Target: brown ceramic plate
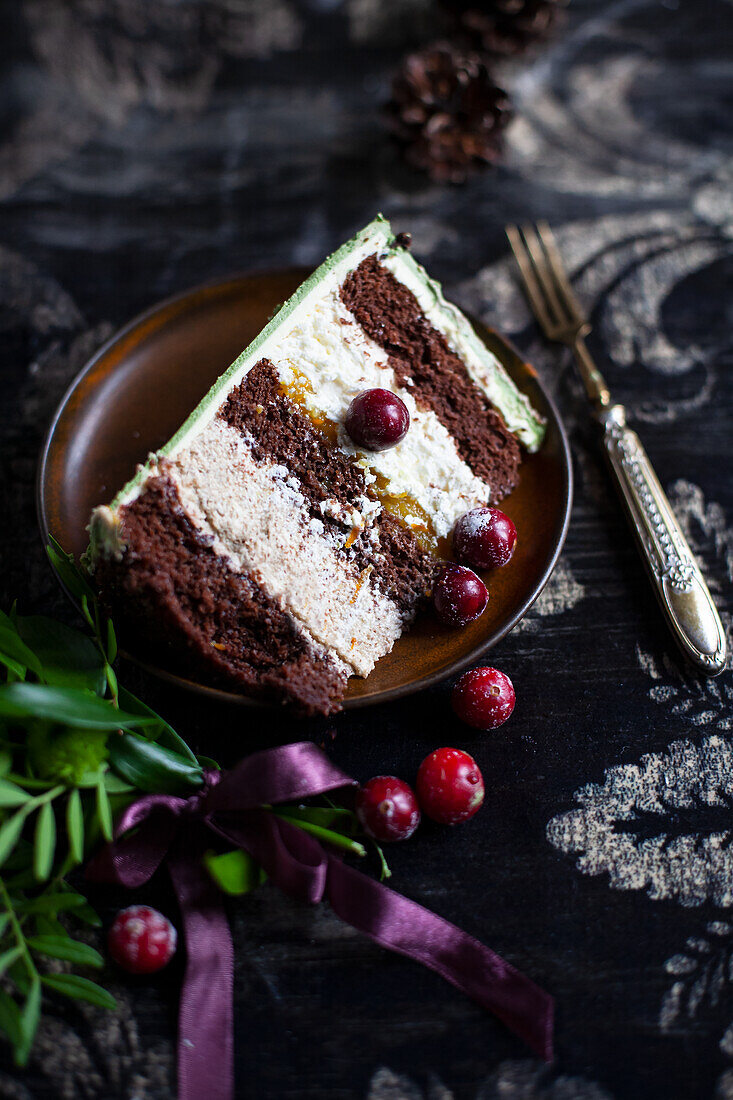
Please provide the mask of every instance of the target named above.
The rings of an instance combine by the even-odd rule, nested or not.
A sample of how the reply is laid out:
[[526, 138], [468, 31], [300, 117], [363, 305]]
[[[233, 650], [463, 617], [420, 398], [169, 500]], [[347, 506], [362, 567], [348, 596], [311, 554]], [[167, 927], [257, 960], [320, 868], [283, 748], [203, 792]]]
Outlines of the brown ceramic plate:
[[[308, 272], [292, 270], [233, 278], [203, 286], [162, 303], [131, 322], [92, 358], [66, 392], [51, 424], [41, 455], [38, 479], [38, 508], [42, 537], [52, 534], [65, 549], [81, 556], [87, 545], [86, 523], [94, 506], [109, 501], [134, 472], [135, 466], [170, 437], [221, 372], [257, 334], [277, 305], [289, 296]], [[500, 336], [477, 325], [477, 330], [547, 421], [547, 437], [539, 453], [524, 460], [519, 487], [501, 504], [518, 527], [518, 547], [510, 564], [487, 578], [490, 594], [488, 609], [478, 621], [461, 630], [443, 628], [425, 613], [365, 680], [351, 678], [344, 706], [364, 706], [415, 692], [476, 662], [522, 618], [549, 578], [565, 538], [571, 506], [572, 478], [568, 443], [554, 405], [533, 371]], [[186, 688], [246, 705], [260, 705], [240, 694], [209, 688], [156, 668], [152, 671]]]

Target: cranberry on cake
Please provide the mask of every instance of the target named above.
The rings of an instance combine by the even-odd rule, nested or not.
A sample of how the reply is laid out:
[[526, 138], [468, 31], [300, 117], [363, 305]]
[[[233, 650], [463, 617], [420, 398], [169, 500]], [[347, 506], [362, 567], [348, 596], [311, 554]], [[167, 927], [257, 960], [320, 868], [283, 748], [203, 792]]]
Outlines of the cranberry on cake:
[[109, 505], [94, 509], [88, 560], [104, 599], [125, 629], [155, 645], [157, 661], [204, 682], [295, 705], [301, 712], [326, 714], [339, 709], [350, 675], [366, 676], [412, 621], [447, 550], [450, 531], [461, 514], [501, 499], [516, 485], [522, 450], [535, 451], [543, 439], [544, 423], [464, 317], [393, 235], [388, 222], [380, 216], [330, 257], [296, 292], [216, 383], [172, 439], [144, 465]]

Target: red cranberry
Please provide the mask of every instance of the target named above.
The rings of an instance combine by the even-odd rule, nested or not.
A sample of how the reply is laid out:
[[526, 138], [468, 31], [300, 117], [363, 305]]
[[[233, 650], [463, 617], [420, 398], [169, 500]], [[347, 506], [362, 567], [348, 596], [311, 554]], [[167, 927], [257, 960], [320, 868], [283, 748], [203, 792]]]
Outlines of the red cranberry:
[[360, 789], [356, 798], [356, 813], [366, 833], [379, 841], [395, 841], [408, 839], [414, 832], [420, 821], [420, 810], [413, 789], [405, 782], [393, 776], [380, 776], [373, 778]]
[[433, 601], [437, 615], [441, 622], [449, 626], [463, 626], [479, 617], [486, 607], [489, 596], [485, 585], [473, 571], [463, 566], [448, 563], [442, 570], [433, 588]]
[[512, 683], [508, 676], [496, 669], [488, 667], [472, 669], [462, 675], [453, 689], [452, 700], [453, 710], [462, 721], [473, 727], [484, 730], [493, 729], [501, 725], [510, 717], [515, 705], [516, 697]]
[[400, 442], [406, 435], [410, 425], [410, 416], [405, 404], [397, 395], [386, 389], [375, 388], [358, 394], [352, 401], [347, 411], [345, 423], [346, 431], [355, 445], [370, 451], [378, 452], [391, 448]]
[[478, 569], [496, 568], [506, 565], [513, 555], [517, 540], [517, 532], [513, 521], [499, 509], [487, 507], [474, 509], [463, 514], [456, 522], [453, 533], [453, 550], [458, 560]]
[[135, 905], [119, 911], [108, 933], [108, 950], [115, 962], [128, 972], [135, 974], [148, 974], [159, 970], [169, 962], [176, 950], [177, 938], [176, 930], [169, 920], [157, 910], [143, 905]]
[[420, 805], [425, 814], [434, 820], [443, 824], [455, 824], [469, 819], [475, 814], [483, 803], [485, 790], [482, 775], [473, 758], [461, 750], [450, 748], [439, 748], [425, 758], [419, 768], [416, 785]]

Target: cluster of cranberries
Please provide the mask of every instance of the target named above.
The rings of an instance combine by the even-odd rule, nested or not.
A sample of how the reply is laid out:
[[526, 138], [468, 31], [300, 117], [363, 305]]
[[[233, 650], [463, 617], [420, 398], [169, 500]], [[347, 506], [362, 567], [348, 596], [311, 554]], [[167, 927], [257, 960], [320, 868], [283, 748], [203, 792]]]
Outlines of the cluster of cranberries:
[[479, 617], [485, 609], [489, 596], [485, 584], [474, 571], [499, 568], [507, 564], [513, 555], [517, 540], [516, 528], [512, 520], [499, 509], [483, 506], [467, 512], [458, 519], [453, 529], [453, 551], [460, 564], [446, 564], [442, 569], [433, 588], [433, 600], [436, 613], [441, 622], [449, 626], [463, 626]]
[[[482, 774], [474, 759], [467, 752], [454, 748], [438, 748], [425, 758], [418, 769], [415, 790], [403, 780], [393, 776], [378, 776], [368, 781], [357, 793], [356, 813], [366, 833], [381, 842], [404, 840], [412, 835], [420, 824], [421, 812], [436, 822], [453, 825], [471, 818], [484, 802], [485, 789]], [[484, 730], [497, 728], [509, 718], [515, 705], [515, 695], [511, 679], [499, 670], [487, 667], [470, 670], [459, 679], [453, 690], [452, 705], [457, 716], [468, 725]]]
[[[415, 788], [395, 776], [378, 776], [368, 781], [357, 793], [356, 813], [366, 833], [380, 842], [404, 841], [416, 831], [423, 814], [441, 824], [453, 825], [470, 819], [483, 804], [485, 792], [483, 777], [473, 757], [459, 749], [446, 747], [434, 750], [422, 762], [418, 770]], [[108, 951], [113, 960], [129, 973], [141, 975], [157, 972], [168, 963], [176, 951], [177, 933], [170, 921], [157, 910], [145, 905], [135, 905], [119, 911], [108, 933]], [[465, 673], [455, 685], [452, 700], [453, 710], [465, 723], [480, 729], [493, 729], [506, 721], [514, 708], [515, 696], [511, 680], [500, 671], [492, 668], [478, 668]]]
[[442, 824], [454, 824], [467, 820], [474, 815], [483, 803], [485, 790], [482, 775], [475, 761], [468, 753], [452, 748], [436, 749], [424, 759], [418, 771], [415, 790], [403, 780], [392, 776], [379, 776], [372, 779], [361, 788], [357, 795], [356, 810], [360, 822], [366, 833], [381, 842], [405, 840], [415, 832], [421, 820], [421, 813]]
[[[465, 626], [483, 613], [488, 601], [488, 592], [484, 583], [474, 571], [499, 568], [507, 564], [513, 555], [517, 540], [517, 532], [513, 521], [498, 508], [482, 507], [468, 511], [457, 520], [453, 532], [453, 550], [459, 564], [446, 564], [434, 584], [433, 598], [436, 615], [447, 626]], [[375, 453], [394, 447], [405, 438], [410, 426], [410, 415], [404, 403], [397, 395], [386, 389], [374, 388], [360, 393], [353, 399], [347, 411], [344, 426], [354, 445]]]

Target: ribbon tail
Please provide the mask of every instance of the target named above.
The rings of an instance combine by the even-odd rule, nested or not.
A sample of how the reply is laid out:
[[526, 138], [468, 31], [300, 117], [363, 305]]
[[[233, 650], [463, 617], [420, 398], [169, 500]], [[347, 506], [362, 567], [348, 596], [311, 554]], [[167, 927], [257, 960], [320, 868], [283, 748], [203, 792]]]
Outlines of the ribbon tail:
[[378, 883], [333, 857], [329, 857], [327, 897], [335, 913], [342, 919], [386, 948], [415, 960], [437, 973], [498, 1017], [546, 1061], [552, 1061], [554, 1001], [551, 996], [483, 944], [456, 926], [414, 902]]
[[178, 1041], [178, 1100], [232, 1100], [234, 1095], [233, 1044], [233, 946], [222, 897], [201, 866], [204, 845], [200, 834], [191, 829], [182, 829], [168, 865], [181, 910], [186, 940], [187, 961], [180, 999]]

